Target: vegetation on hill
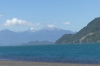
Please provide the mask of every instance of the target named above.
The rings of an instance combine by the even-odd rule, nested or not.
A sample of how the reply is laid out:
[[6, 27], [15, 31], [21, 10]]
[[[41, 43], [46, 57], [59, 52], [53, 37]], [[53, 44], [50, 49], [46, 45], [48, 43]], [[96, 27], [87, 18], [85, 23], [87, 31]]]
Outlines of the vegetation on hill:
[[24, 45], [40, 45], [49, 44], [53, 44], [55, 43], [45, 40], [46, 41], [41, 41], [35, 40], [37, 41], [31, 41], [27, 43], [21, 44]]
[[93, 43], [100, 42], [100, 17], [99, 17], [97, 18], [96, 18], [93, 20], [85, 27], [75, 34], [66, 34], [64, 35], [54, 43], [59, 44], [63, 44], [76, 43]]

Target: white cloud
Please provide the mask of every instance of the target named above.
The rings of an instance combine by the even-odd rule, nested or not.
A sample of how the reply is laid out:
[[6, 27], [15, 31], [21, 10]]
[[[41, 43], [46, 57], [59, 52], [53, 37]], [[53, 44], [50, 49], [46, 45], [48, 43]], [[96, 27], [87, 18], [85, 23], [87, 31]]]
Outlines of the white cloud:
[[52, 28], [56, 26], [52, 24], [50, 24], [48, 25], [46, 26], [49, 27]]
[[30, 26], [39, 26], [41, 24], [39, 23], [34, 23], [23, 20], [20, 20], [16, 18], [11, 19], [13, 20], [7, 20], [6, 23], [2, 24], [5, 26], [17, 26], [21, 25]]
[[36, 30], [34, 28], [30, 28], [30, 30]]
[[0, 18], [1, 17], [4, 15], [0, 14]]
[[30, 31], [35, 31], [35, 29], [33, 28], [29, 28]]
[[3, 24], [6, 26], [10, 26], [23, 25], [33, 25], [33, 24], [24, 20], [19, 20], [16, 18], [11, 19], [13, 20], [7, 20], [6, 23]]
[[66, 25], [71, 24], [69, 22], [65, 22], [62, 24]]

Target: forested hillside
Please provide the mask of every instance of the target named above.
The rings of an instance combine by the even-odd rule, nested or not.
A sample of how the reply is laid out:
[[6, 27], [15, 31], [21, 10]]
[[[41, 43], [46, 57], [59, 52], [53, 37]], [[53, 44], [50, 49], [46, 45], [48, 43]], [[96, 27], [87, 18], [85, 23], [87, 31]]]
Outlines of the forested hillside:
[[97, 18], [96, 18], [93, 20], [85, 27], [75, 34], [66, 34], [64, 35], [54, 43], [58, 44], [62, 44], [75, 43], [91, 43], [100, 42], [100, 17], [99, 17]]

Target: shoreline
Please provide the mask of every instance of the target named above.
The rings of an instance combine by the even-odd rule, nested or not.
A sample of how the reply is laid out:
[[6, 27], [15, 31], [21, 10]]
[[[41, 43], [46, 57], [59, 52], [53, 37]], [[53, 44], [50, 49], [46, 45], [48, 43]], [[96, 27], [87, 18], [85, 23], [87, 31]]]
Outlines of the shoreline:
[[20, 61], [14, 61], [4, 60], [0, 60], [0, 66], [100, 66], [100, 64], [82, 64], [78, 63], [80, 64], [76, 63], [64, 63], [50, 62], [34, 62]]

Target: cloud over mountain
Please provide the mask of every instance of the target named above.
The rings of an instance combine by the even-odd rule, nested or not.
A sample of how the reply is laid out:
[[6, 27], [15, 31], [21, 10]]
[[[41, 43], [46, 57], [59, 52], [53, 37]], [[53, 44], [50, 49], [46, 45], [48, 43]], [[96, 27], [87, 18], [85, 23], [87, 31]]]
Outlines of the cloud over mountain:
[[4, 26], [13, 26], [26, 25], [34, 25], [30, 22], [28, 22], [24, 20], [20, 20], [16, 18], [11, 19], [13, 20], [7, 20], [5, 24], [4, 22]]
[[65, 22], [62, 24], [66, 25], [70, 24], [70, 22]]
[[46, 26], [49, 27], [52, 28], [56, 26], [52, 24], [50, 24], [48, 25]]
[[26, 26], [39, 26], [41, 24], [39, 23], [34, 23], [23, 20], [17, 19], [18, 18], [14, 18], [11, 20], [6, 20], [6, 23], [2, 24], [5, 26], [21, 26], [19, 25]]

